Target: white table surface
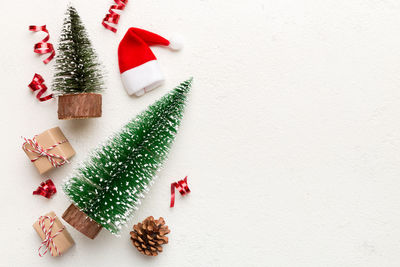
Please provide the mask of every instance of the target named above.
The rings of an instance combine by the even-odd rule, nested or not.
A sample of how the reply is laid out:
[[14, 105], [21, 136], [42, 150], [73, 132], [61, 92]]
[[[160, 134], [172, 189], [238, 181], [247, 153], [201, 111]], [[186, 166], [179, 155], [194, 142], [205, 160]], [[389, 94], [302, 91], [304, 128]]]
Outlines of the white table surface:
[[[122, 15], [117, 35], [104, 29], [100, 23], [113, 1], [72, 1], [83, 19], [91, 39], [104, 65], [107, 89], [103, 96], [103, 118], [83, 121], [58, 121], [56, 101], [38, 103], [27, 87], [35, 72], [40, 73], [50, 86], [53, 74], [54, 60], [47, 67], [32, 51], [32, 47], [44, 34], [28, 32], [28, 25], [47, 24], [53, 44], [57, 45], [67, 1], [56, 0], [8, 1], [2, 0], [0, 60], [2, 146], [0, 199], [2, 207], [0, 266], [317, 266], [400, 266], [400, 258], [400, 2], [371, 0], [309, 0], [289, 1], [253, 0], [249, 1], [173, 0], [130, 1]], [[60, 216], [70, 203], [61, 190], [61, 184], [92, 149], [146, 107], [189, 76], [194, 76], [195, 80], [182, 126], [164, 169], [136, 215], [117, 239], [104, 229], [93, 242], [66, 224], [77, 245], [60, 258], [40, 257], [36, 253], [41, 241], [31, 226], [39, 216], [53, 209]], [[141, 27], [162, 34], [182, 33], [186, 38], [185, 49], [176, 53], [164, 48], [153, 48], [167, 78], [165, 85], [140, 98], [128, 97], [122, 86], [118, 70], [117, 46], [129, 26]], [[42, 178], [28, 160], [21, 148], [21, 136], [30, 137], [54, 126], [60, 126], [78, 152], [72, 163]], [[170, 242], [157, 258], [147, 258], [138, 253], [128, 240], [131, 226], [149, 215], [164, 217], [171, 229]], [[189, 183], [192, 193], [184, 198], [177, 196], [175, 208], [169, 209], [170, 183], [189, 175]], [[59, 191], [51, 201], [31, 193], [45, 177], [52, 177]]]

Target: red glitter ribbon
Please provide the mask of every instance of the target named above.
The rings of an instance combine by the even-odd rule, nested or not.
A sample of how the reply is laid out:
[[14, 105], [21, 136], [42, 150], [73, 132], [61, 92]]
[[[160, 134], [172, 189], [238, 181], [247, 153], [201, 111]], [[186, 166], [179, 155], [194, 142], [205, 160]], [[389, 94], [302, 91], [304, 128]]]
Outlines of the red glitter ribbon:
[[35, 192], [34, 190], [33, 193], [33, 195], [40, 195], [49, 199], [57, 192], [56, 188], [52, 180], [50, 179], [49, 179], [44, 182], [42, 182]]
[[174, 207], [175, 199], [175, 188], [178, 189], [178, 190], [182, 196], [184, 196], [189, 193], [191, 192], [188, 186], [187, 181], [187, 175], [184, 179], [177, 182], [172, 183], [171, 186], [171, 201], [170, 206], [171, 208]]
[[36, 73], [35, 74], [31, 82], [28, 86], [33, 92], [40, 90], [36, 96], [37, 99], [42, 102], [45, 101], [49, 100], [53, 98], [53, 95], [51, 94], [44, 97], [41, 96], [46, 92], [48, 88], [47, 87], [44, 83], [44, 80], [42, 76]]
[[35, 32], [43, 31], [43, 32], [47, 33], [47, 35], [43, 40], [39, 42], [34, 45], [34, 52], [40, 55], [44, 54], [51, 53], [49, 57], [42, 61], [46, 64], [50, 62], [54, 57], [55, 55], [55, 51], [53, 45], [50, 43], [48, 43], [50, 36], [48, 31], [46, 27], [46, 25], [40, 26], [31, 25], [30, 27], [29, 25], [29, 30]]
[[117, 25], [119, 21], [120, 16], [121, 15], [114, 11], [115, 10], [121, 10], [121, 11], [125, 9], [126, 5], [128, 2], [128, 0], [115, 0], [113, 1], [117, 4], [116, 5], [112, 5], [109, 10], [109, 13], [107, 14], [106, 15], [102, 22], [102, 25], [107, 29], [115, 33], [117, 32], [117, 29], [116, 28], [111, 26], [108, 24], [106, 23], [111, 23]]
[[[61, 254], [58, 249], [54, 242], [54, 238], [59, 234], [66, 228], [64, 227], [62, 228], [53, 235], [52, 234], [52, 229], [55, 221], [55, 217], [45, 216], [41, 216], [39, 219], [39, 224], [42, 230], [45, 235], [45, 238], [41, 244], [41, 245], [38, 250], [40, 258], [41, 257], [42, 257], [50, 250], [52, 256], [56, 256], [52, 252], [51, 247], [52, 245], [54, 249], [58, 255], [62, 255]], [[50, 220], [50, 224], [48, 229], [46, 229], [45, 224], [45, 219]], [[42, 253], [43, 248], [46, 250]]]
[[[37, 158], [31, 159], [31, 162], [35, 162], [37, 160], [41, 157], [47, 157], [48, 159], [54, 167], [60, 167], [66, 163], [69, 163], [67, 159], [60, 155], [54, 154], [49, 153], [49, 151], [59, 145], [67, 142], [67, 140], [62, 141], [57, 143], [56, 144], [45, 149], [38, 143], [35, 137], [32, 139], [28, 139], [24, 138], [25, 141], [22, 146], [23, 150], [26, 151], [30, 152], [35, 153], [39, 156], [35, 157]], [[31, 149], [30, 149], [25, 146], [29, 145], [33, 148]], [[61, 162], [56, 161], [55, 159], [61, 159]]]

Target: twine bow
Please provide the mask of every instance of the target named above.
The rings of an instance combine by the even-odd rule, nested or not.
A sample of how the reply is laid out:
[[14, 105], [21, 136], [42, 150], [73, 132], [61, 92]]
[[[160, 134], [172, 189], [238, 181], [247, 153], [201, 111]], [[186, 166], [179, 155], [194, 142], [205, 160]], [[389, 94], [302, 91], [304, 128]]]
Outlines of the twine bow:
[[174, 207], [175, 199], [175, 188], [178, 189], [178, 190], [182, 196], [184, 196], [189, 193], [191, 192], [188, 186], [187, 181], [187, 175], [184, 179], [177, 182], [172, 183], [171, 186], [171, 201], [170, 206], [171, 208]]
[[[38, 155], [36, 158], [32, 159], [31, 158], [31, 162], [35, 162], [37, 160], [41, 157], [47, 157], [47, 158], [54, 167], [60, 167], [66, 163], [69, 163], [67, 159], [60, 155], [49, 153], [49, 151], [61, 144], [65, 143], [68, 141], [66, 140], [56, 143], [55, 145], [48, 147], [50, 148], [45, 149], [38, 143], [35, 136], [34, 138], [30, 139], [24, 138], [25, 141], [22, 147], [24, 149], [23, 150], [34, 153]], [[29, 145], [34, 149], [30, 149], [25, 146]], [[61, 159], [60, 163], [54, 159]]]
[[[51, 255], [54, 256], [53, 251], [50, 249], [52, 245], [54, 249], [58, 255], [62, 255], [61, 254], [58, 249], [54, 242], [54, 238], [62, 232], [65, 228], [65, 227], [62, 228], [53, 235], [52, 234], [53, 226], [55, 221], [55, 217], [45, 216], [41, 216], [39, 219], [39, 225], [45, 235], [45, 238], [41, 244], [41, 245], [38, 250], [40, 258], [41, 257], [42, 257], [50, 250]], [[50, 222], [50, 224], [48, 229], [46, 229], [45, 225], [45, 221], [47, 218]], [[44, 253], [40, 252], [45, 248]]]

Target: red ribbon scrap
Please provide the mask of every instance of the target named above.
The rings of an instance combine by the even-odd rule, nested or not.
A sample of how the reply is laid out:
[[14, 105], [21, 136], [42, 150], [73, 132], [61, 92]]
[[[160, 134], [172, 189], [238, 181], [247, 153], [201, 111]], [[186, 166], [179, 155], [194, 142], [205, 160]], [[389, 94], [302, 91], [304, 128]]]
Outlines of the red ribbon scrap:
[[117, 29], [116, 28], [109, 25], [106, 23], [111, 23], [117, 25], [119, 21], [120, 16], [121, 15], [114, 11], [115, 10], [121, 10], [121, 11], [125, 9], [126, 5], [128, 2], [128, 0], [115, 0], [113, 1], [117, 4], [115, 5], [111, 5], [109, 12], [105, 17], [102, 22], [102, 25], [107, 29], [115, 33], [117, 32]]
[[39, 90], [38, 94], [36, 96], [37, 99], [42, 102], [45, 101], [49, 100], [53, 98], [53, 95], [51, 94], [44, 97], [40, 97], [47, 91], [48, 87], [44, 84], [44, 80], [42, 76], [36, 73], [35, 74], [31, 82], [28, 86], [33, 92]]
[[46, 25], [40, 26], [31, 25], [30, 27], [29, 25], [29, 30], [35, 32], [43, 31], [43, 32], [47, 33], [47, 35], [43, 40], [39, 42], [34, 45], [34, 52], [40, 55], [44, 54], [51, 53], [49, 57], [42, 61], [46, 64], [50, 62], [54, 57], [55, 55], [55, 51], [53, 45], [50, 43], [48, 43], [50, 36], [48, 31], [46, 27]]
[[33, 195], [40, 195], [49, 199], [57, 192], [56, 188], [52, 180], [50, 179], [49, 179], [44, 182], [42, 182], [35, 192], [34, 190], [33, 193]]
[[191, 192], [188, 186], [187, 181], [187, 175], [184, 179], [177, 182], [172, 183], [171, 186], [171, 201], [170, 206], [171, 208], [174, 207], [175, 199], [175, 188], [178, 189], [178, 190], [182, 196], [186, 196], [185, 195], [190, 193]]

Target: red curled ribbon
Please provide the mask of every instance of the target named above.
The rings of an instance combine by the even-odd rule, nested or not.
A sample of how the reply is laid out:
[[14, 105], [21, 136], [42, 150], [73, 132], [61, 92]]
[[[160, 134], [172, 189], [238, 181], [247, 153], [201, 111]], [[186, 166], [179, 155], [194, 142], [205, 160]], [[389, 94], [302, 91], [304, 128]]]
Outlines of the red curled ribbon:
[[42, 61], [46, 64], [50, 62], [54, 57], [55, 55], [55, 51], [53, 45], [50, 43], [48, 43], [50, 36], [48, 31], [46, 27], [46, 25], [40, 26], [31, 25], [30, 27], [29, 25], [29, 30], [35, 32], [43, 31], [43, 32], [47, 33], [47, 36], [40, 42], [35, 44], [34, 47], [34, 52], [41, 55], [44, 54], [51, 53], [49, 57]]
[[121, 11], [125, 9], [126, 5], [128, 2], [128, 0], [115, 0], [113, 1], [117, 4], [116, 5], [112, 5], [109, 10], [109, 13], [107, 14], [106, 15], [102, 22], [102, 25], [107, 29], [115, 33], [117, 32], [117, 29], [116, 28], [109, 25], [106, 23], [111, 23], [117, 25], [119, 21], [120, 16], [121, 15], [114, 11], [115, 10], [121, 10]]
[[184, 179], [177, 182], [172, 183], [171, 186], [171, 201], [170, 206], [171, 208], [174, 207], [175, 199], [175, 188], [178, 189], [178, 190], [182, 196], [184, 196], [189, 193], [191, 192], [188, 186], [187, 181], [187, 175]]
[[33, 92], [39, 90], [38, 94], [36, 96], [37, 99], [42, 102], [45, 101], [49, 100], [53, 98], [53, 95], [51, 94], [44, 97], [40, 97], [47, 91], [48, 87], [44, 84], [44, 80], [42, 76], [36, 73], [35, 74], [31, 82], [28, 86]]
[[[41, 244], [41, 245], [38, 250], [40, 258], [41, 257], [43, 257], [50, 249], [50, 253], [54, 256], [52, 249], [51, 251], [51, 247], [52, 245], [54, 249], [58, 255], [61, 255], [55, 243], [54, 242], [54, 238], [59, 234], [66, 228], [62, 228], [53, 235], [52, 234], [52, 229], [55, 221], [55, 217], [45, 216], [41, 216], [39, 219], [39, 225], [45, 235], [45, 238]], [[48, 229], [46, 229], [45, 225], [45, 221], [46, 219], [50, 221], [50, 224]], [[41, 252], [43, 248], [45, 248], [45, 250], [42, 254]]]
[[57, 192], [56, 188], [52, 180], [50, 179], [49, 179], [44, 182], [43, 181], [37, 189], [38, 190], [33, 191], [33, 195], [40, 195], [49, 199]]

